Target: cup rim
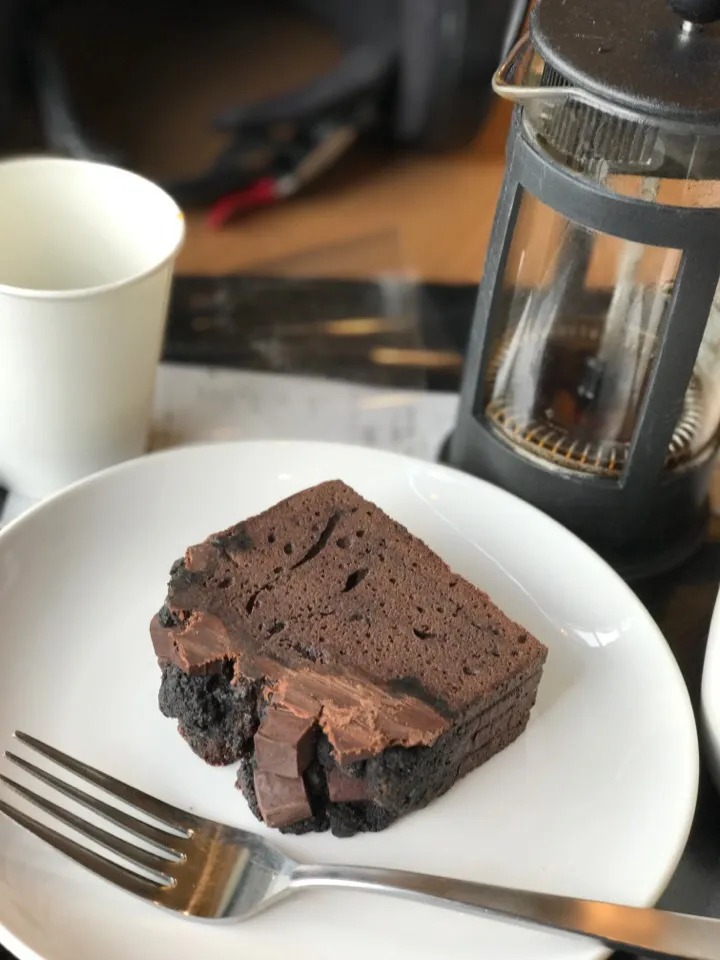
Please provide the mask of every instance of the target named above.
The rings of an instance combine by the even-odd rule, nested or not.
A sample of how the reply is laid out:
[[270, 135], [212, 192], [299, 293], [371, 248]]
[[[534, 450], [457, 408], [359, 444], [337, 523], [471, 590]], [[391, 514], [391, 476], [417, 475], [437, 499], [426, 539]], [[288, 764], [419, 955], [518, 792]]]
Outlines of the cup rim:
[[0, 294], [24, 299], [59, 300], [84, 299], [120, 289], [152, 276], [162, 270], [175, 259], [186, 238], [186, 223], [184, 213], [169, 193], [148, 177], [114, 164], [80, 158], [66, 157], [43, 153], [18, 155], [0, 160], [0, 172], [9, 166], [26, 165], [71, 166], [100, 167], [130, 179], [144, 183], [166, 198], [174, 210], [178, 225], [176, 239], [164, 257], [144, 270], [118, 280], [94, 286], [63, 289], [39, 289], [22, 287], [0, 282]]

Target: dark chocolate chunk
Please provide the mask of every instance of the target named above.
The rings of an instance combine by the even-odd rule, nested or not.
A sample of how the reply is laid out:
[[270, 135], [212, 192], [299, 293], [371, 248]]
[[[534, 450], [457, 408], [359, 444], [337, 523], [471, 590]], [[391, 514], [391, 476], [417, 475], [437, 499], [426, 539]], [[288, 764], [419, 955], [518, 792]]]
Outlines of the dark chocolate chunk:
[[254, 776], [254, 785], [258, 806], [264, 822], [271, 827], [284, 827], [311, 817], [311, 809], [304, 782], [301, 777], [293, 778], [282, 777], [270, 772], [256, 770]]
[[367, 785], [364, 778], [351, 776], [336, 768], [328, 772], [327, 783], [329, 799], [334, 802], [355, 802], [367, 800]]
[[289, 711], [272, 706], [268, 711], [254, 738], [255, 755], [258, 769], [289, 778], [296, 778], [302, 775], [313, 757], [316, 727], [313, 720], [299, 717]]

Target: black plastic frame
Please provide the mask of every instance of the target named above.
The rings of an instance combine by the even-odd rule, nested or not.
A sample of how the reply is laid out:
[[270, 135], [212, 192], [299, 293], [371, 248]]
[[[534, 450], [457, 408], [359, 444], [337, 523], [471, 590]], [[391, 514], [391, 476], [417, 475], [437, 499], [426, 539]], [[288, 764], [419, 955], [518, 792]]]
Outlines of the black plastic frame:
[[[447, 462], [512, 491], [545, 511], [578, 534], [627, 574], [653, 572], [688, 554], [704, 535], [710, 470], [717, 443], [688, 465], [668, 472], [663, 469], [668, 448], [701, 343], [720, 278], [720, 211], [654, 205], [642, 200], [608, 193], [601, 185], [573, 174], [539, 151], [526, 134], [517, 108], [508, 144], [508, 164], [491, 237], [464, 368], [458, 417], [447, 451]], [[563, 468], [516, 451], [485, 423], [483, 395], [487, 366], [496, 326], [506, 263], [521, 199], [526, 191], [568, 219], [595, 230], [634, 241], [682, 251], [682, 261], [663, 327], [660, 347], [641, 408], [625, 471], [618, 479], [598, 477]]]

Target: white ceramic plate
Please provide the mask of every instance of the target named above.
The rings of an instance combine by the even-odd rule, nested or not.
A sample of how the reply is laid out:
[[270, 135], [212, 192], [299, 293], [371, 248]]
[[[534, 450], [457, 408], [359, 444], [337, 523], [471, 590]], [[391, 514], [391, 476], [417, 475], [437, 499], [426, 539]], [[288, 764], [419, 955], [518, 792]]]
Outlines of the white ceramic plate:
[[[186, 546], [313, 483], [338, 476], [382, 506], [549, 645], [549, 658], [530, 726], [514, 745], [460, 782], [444, 797], [379, 834], [342, 840], [326, 835], [272, 838], [297, 859], [384, 865], [645, 906], [659, 897], [684, 847], [696, 799], [698, 759], [695, 726], [682, 678], [661, 634], [634, 595], [589, 549], [545, 516], [496, 488], [442, 467], [368, 449], [309, 443], [258, 442], [181, 449], [136, 461], [80, 484], [31, 512], [0, 535], [0, 739], [9, 747], [12, 729], [21, 728], [174, 804], [251, 829], [260, 829], [233, 785], [233, 769], [210, 769], [193, 755], [157, 708], [158, 672], [148, 634], [149, 619], [164, 598], [168, 567]], [[301, 896], [244, 925], [210, 926], [175, 918], [108, 886], [0, 817], [0, 919], [3, 941], [21, 958], [56, 960], [287, 960], [365, 960], [369, 957], [421, 960], [449, 955], [458, 960], [559, 960], [603, 956], [597, 943], [366, 894], [325, 891]]]
[[720, 594], [719, 592], [715, 605], [710, 627], [703, 668], [701, 692], [701, 723], [705, 755], [710, 773], [717, 790], [720, 791]]

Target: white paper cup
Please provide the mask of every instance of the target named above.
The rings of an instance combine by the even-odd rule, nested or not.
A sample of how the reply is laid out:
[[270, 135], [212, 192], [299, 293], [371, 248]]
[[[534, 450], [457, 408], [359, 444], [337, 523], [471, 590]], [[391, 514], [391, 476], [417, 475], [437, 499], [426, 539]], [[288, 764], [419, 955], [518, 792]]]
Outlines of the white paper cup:
[[174, 260], [185, 236], [182, 212], [164, 191], [141, 176], [107, 165], [54, 157], [32, 157], [0, 162], [0, 481], [29, 497], [41, 497], [101, 468], [142, 454], [146, 448], [157, 366], [163, 339]]

